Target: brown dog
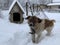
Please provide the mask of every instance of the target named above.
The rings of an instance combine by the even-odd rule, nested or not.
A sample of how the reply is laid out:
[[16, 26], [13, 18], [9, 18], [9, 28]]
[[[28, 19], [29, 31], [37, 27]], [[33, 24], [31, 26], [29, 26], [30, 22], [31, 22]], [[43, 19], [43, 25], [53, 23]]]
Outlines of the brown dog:
[[[45, 30], [46, 30], [48, 35], [50, 35], [52, 30], [53, 29], [55, 20], [42, 19], [39, 18], [35, 16], [29, 16], [26, 18], [28, 21], [28, 23], [31, 29], [31, 32], [30, 32], [32, 35], [32, 40], [35, 44], [35, 42], [40, 42], [38, 41], [40, 37], [42, 32]], [[35, 40], [35, 34], [37, 34], [37, 38]]]

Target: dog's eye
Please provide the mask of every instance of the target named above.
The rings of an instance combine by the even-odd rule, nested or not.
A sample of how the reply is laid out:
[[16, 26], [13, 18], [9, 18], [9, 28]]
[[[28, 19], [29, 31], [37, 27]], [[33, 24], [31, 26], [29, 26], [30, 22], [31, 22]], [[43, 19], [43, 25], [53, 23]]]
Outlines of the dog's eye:
[[30, 20], [30, 22], [33, 22], [33, 20]]

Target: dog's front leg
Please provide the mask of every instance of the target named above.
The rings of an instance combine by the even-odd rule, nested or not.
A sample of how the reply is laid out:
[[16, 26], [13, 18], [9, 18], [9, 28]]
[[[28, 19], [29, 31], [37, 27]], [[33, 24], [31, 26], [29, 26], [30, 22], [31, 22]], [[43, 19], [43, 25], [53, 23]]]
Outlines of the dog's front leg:
[[36, 43], [39, 43], [41, 36], [41, 32], [37, 34], [36, 39]]
[[35, 34], [32, 34], [32, 42], [35, 43]]

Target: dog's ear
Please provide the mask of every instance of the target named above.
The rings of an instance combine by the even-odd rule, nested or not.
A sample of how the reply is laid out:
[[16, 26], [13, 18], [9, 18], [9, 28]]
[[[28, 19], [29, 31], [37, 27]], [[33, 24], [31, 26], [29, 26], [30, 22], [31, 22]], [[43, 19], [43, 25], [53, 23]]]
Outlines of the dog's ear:
[[41, 23], [42, 21], [42, 20], [38, 18], [38, 23]]
[[32, 16], [28, 16], [27, 18], [24, 19], [28, 19]]

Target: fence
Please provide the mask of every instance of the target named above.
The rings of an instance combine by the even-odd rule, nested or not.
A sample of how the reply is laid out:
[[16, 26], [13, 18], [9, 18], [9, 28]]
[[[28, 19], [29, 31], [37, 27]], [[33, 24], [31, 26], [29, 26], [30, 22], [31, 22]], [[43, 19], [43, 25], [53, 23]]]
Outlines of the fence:
[[[31, 15], [34, 15], [35, 12], [37, 12], [37, 14], [36, 15], [41, 15], [42, 16], [40, 13], [41, 11], [44, 16], [44, 18], [49, 19], [46, 15], [43, 9], [40, 5], [37, 4], [35, 5], [35, 4], [29, 5], [29, 3], [28, 2], [26, 3], [26, 14], [27, 16], [30, 15], [30, 13], [29, 12], [31, 12]], [[45, 6], [45, 5], [42, 5]], [[38, 14], [39, 13], [39, 14]]]

